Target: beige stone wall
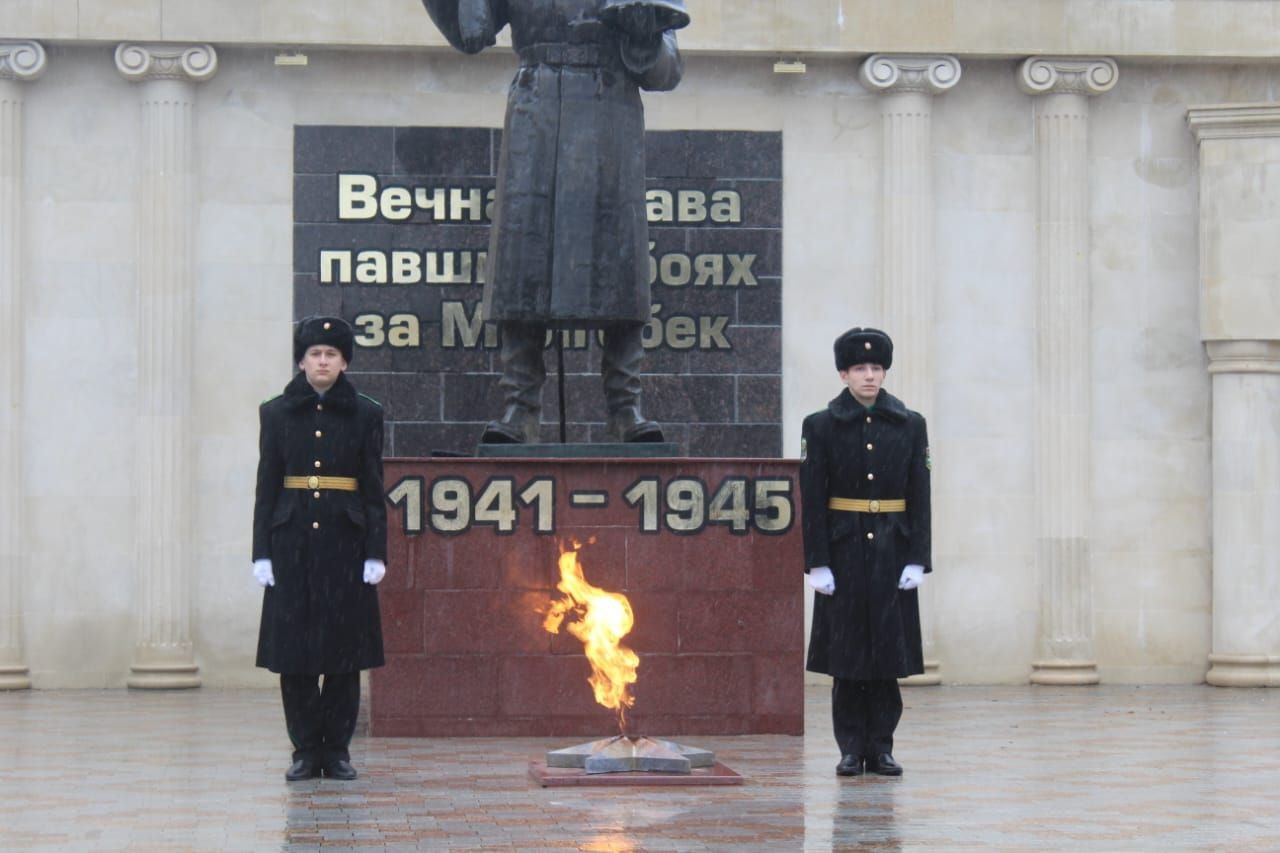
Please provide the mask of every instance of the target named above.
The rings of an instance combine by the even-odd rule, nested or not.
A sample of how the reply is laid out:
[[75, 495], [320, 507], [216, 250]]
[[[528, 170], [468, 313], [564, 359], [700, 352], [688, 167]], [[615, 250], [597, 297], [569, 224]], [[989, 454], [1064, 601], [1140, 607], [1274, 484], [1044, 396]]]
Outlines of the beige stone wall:
[[27, 659], [35, 686], [102, 686], [123, 684], [133, 646], [134, 480], [134, 418], [136, 407], [135, 241], [139, 135], [137, 98], [113, 69], [108, 50], [54, 51], [47, 75], [27, 88], [25, 227], [27, 277], [24, 283], [26, 401], [23, 410], [28, 571], [23, 583]]
[[1232, 72], [1225, 69], [1126, 66], [1115, 90], [1095, 100], [1093, 132], [1093, 425], [1093, 593], [1099, 672], [1106, 681], [1197, 681], [1204, 673], [1203, 651], [1210, 633], [1210, 387], [1196, 312], [1198, 288], [1196, 145], [1185, 126], [1185, 105], [1202, 93], [1216, 100], [1231, 97]]
[[[1123, 57], [1275, 58], [1280, 9], [1272, 0], [1000, 0], [686, 0], [694, 21], [684, 40], [690, 50], [717, 52], [810, 53], [945, 52], [981, 56], [1013, 56], [1033, 54], [1100, 54]], [[282, 0], [9, 0], [0, 6], [0, 32], [6, 37], [69, 41], [128, 40], [211, 41], [225, 44], [389, 46], [443, 45], [416, 0], [313, 0], [307, 3]]]
[[[1276, 63], [1173, 62], [1173, 56], [1261, 56], [1275, 50], [1280, 4], [1184, 0], [1175, 3], [1003, 2], [752, 2], [732, 17], [714, 0], [691, 0], [696, 17], [685, 83], [674, 93], [646, 100], [651, 128], [775, 130], [784, 136], [784, 448], [797, 454], [800, 420], [839, 391], [826, 342], [850, 325], [879, 323], [880, 98], [858, 84], [859, 54], [875, 50], [931, 50], [959, 54], [964, 78], [933, 102], [934, 242], [937, 266], [934, 408], [928, 415], [935, 463], [935, 572], [925, 585], [935, 618], [935, 649], [944, 682], [1025, 682], [1036, 650], [1040, 593], [1035, 565], [1036, 179], [1032, 97], [1018, 89], [1013, 59], [972, 57], [1080, 50], [1121, 59], [1119, 84], [1090, 103], [1092, 454], [1092, 602], [1098, 671], [1105, 682], [1201, 681], [1211, 647], [1210, 382], [1199, 323], [1198, 160], [1185, 112], [1194, 104], [1280, 100]], [[123, 685], [135, 645], [134, 536], [137, 380], [136, 311], [140, 125], [139, 93], [114, 69], [111, 52], [122, 38], [198, 39], [216, 44], [220, 71], [195, 89], [196, 209], [191, 640], [205, 685], [269, 684], [252, 666], [260, 594], [249, 575], [249, 522], [256, 451], [256, 404], [279, 390], [290, 375], [292, 134], [294, 124], [499, 125], [513, 62], [507, 53], [468, 58], [446, 51], [386, 49], [387, 44], [439, 44], [416, 0], [311, 3], [304, 21], [293, 3], [14, 0], [0, 5], [0, 35], [47, 39], [48, 70], [26, 88], [22, 238], [26, 247], [23, 437], [28, 573], [21, 590], [26, 662], [36, 687]], [[306, 69], [278, 69], [258, 43], [308, 45]], [[777, 52], [810, 52], [803, 76], [772, 73]], [[882, 10], [920, 8], [916, 28]], [[379, 49], [330, 49], [325, 44], [380, 45]], [[1165, 56], [1162, 61], [1124, 62], [1124, 56]]]
[[[29, 253], [26, 384], [29, 391], [23, 415], [30, 475], [26, 481], [30, 563], [46, 568], [28, 577], [23, 593], [27, 662], [37, 687], [120, 686], [127, 675], [134, 644], [135, 455], [134, 417], [137, 403], [136, 239], [138, 235], [140, 111], [137, 89], [117, 73], [105, 46], [53, 47], [50, 71], [28, 95], [26, 228]], [[223, 49], [217, 76], [197, 88], [196, 127], [198, 186], [193, 398], [194, 502], [192, 508], [192, 640], [205, 685], [269, 684], [268, 675], [252, 668], [261, 596], [247, 569], [257, 435], [256, 406], [278, 392], [291, 375], [289, 329], [292, 312], [293, 124], [501, 124], [510, 57], [484, 57], [462, 67], [453, 57], [406, 53], [320, 52], [306, 71], [276, 70], [262, 51]]]

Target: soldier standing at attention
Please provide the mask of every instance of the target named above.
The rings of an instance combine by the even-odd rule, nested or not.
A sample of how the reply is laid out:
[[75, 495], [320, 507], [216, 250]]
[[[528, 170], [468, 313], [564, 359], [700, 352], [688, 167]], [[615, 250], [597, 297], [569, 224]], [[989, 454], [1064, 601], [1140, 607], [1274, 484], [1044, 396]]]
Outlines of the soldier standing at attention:
[[853, 328], [835, 339], [835, 365], [845, 389], [821, 411], [808, 415], [803, 424], [800, 474], [806, 578], [816, 594], [806, 669], [833, 676], [832, 705], [834, 733], [842, 756], [835, 771], [842, 776], [857, 776], [865, 772], [898, 777], [903, 771], [892, 755], [894, 734], [903, 706], [897, 679], [924, 672], [917, 588], [931, 568], [930, 461], [925, 419], [880, 387], [892, 363], [893, 345], [887, 334], [875, 329]]
[[279, 674], [286, 724], [295, 752], [285, 779], [294, 781], [326, 775], [343, 781], [357, 778], [347, 749], [355, 729], [360, 695], [360, 671], [384, 664], [379, 606], [375, 585], [385, 576], [386, 522], [382, 473], [383, 411], [379, 403], [358, 393], [344, 372], [352, 358], [354, 337], [351, 327], [339, 317], [311, 317], [296, 324], [293, 356], [300, 370], [279, 395], [260, 406], [260, 449], [253, 522], [253, 575], [265, 587], [256, 664]]

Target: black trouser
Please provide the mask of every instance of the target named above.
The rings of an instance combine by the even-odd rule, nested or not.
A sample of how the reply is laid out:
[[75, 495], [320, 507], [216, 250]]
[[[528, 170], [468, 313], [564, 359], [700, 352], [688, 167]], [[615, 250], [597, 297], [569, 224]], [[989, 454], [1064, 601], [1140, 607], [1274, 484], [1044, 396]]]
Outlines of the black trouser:
[[360, 696], [359, 671], [350, 673], [324, 674], [322, 689], [319, 683], [321, 676], [313, 674], [281, 674], [280, 681], [287, 731], [294, 747], [293, 758], [308, 760], [324, 766], [339, 759], [350, 760], [348, 747], [355, 730]]
[[834, 677], [832, 691], [832, 711], [835, 736], [842, 755], [852, 755], [873, 758], [893, 751], [893, 735], [902, 713], [901, 693], [896, 679], [866, 680], [848, 680]]

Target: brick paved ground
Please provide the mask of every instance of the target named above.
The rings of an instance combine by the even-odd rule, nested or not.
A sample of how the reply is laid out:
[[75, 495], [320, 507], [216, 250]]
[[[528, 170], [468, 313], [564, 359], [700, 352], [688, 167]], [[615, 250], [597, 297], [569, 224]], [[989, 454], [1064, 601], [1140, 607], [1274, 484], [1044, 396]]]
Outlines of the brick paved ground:
[[870, 846], [893, 849], [1064, 848], [1108, 850], [1154, 850], [1176, 848], [1280, 850], [1280, 691], [1106, 686], [1098, 688], [966, 687], [918, 688], [904, 691], [907, 705], [896, 754], [907, 769], [904, 779], [836, 779], [825, 689], [807, 688], [807, 737], [690, 738], [750, 778], [738, 788], [540, 789], [527, 778], [528, 760], [563, 742], [532, 739], [356, 739], [352, 755], [362, 777], [352, 784], [324, 780], [287, 784], [281, 778], [289, 756], [277, 696], [267, 691], [200, 690], [191, 692], [37, 691], [0, 694], [0, 848], [7, 850], [308, 850], [315, 849], [474, 850], [829, 850]]

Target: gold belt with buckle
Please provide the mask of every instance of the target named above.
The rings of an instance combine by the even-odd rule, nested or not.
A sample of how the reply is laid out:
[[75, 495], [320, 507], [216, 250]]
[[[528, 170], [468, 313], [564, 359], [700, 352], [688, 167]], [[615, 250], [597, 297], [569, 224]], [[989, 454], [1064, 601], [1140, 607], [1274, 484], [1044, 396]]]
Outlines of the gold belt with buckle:
[[906, 512], [906, 499], [867, 500], [832, 497], [828, 501], [828, 509], [851, 512], [873, 513]]
[[324, 489], [354, 492], [358, 490], [358, 481], [351, 477], [323, 476], [285, 476], [283, 483], [285, 489], [317, 490]]

